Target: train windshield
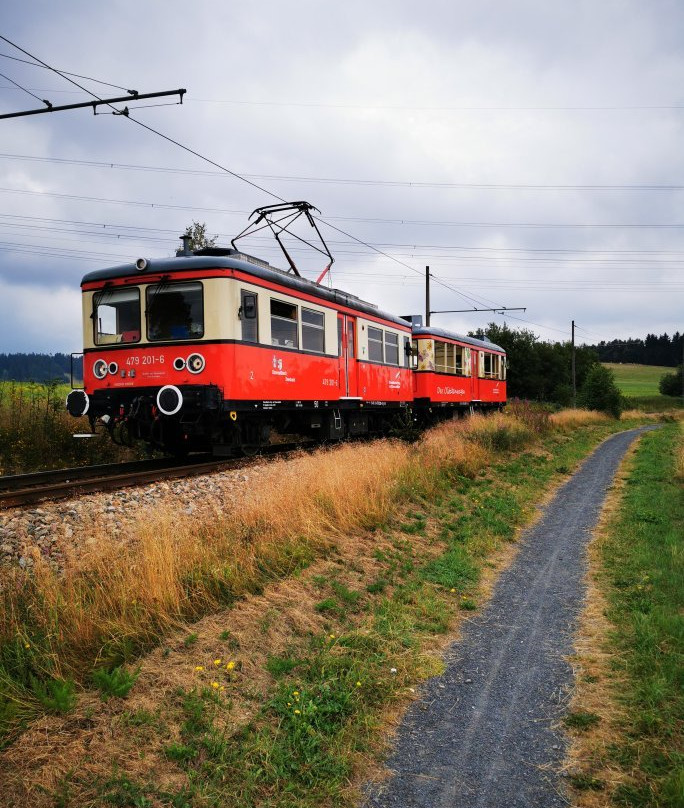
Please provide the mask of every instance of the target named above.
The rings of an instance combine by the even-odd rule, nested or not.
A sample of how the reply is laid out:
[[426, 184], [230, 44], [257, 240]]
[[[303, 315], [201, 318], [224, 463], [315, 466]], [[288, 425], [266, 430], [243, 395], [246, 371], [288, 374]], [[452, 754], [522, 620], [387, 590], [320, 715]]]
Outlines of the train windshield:
[[147, 336], [150, 341], [171, 340], [188, 340], [201, 338], [204, 333], [203, 288], [200, 282], [188, 282], [186, 283], [161, 284], [147, 287]]
[[95, 340], [96, 345], [138, 342], [140, 338], [140, 292], [138, 288], [127, 288], [125, 289], [106, 289], [95, 294], [93, 298], [93, 313]]

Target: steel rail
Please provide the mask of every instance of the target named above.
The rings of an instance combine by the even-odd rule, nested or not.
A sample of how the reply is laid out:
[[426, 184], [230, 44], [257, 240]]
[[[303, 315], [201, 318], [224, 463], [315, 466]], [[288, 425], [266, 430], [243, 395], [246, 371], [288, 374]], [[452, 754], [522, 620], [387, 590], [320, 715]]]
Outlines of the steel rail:
[[[90, 493], [110, 491], [163, 480], [185, 478], [222, 470], [242, 467], [254, 458], [212, 458], [208, 455], [200, 455], [179, 465], [177, 460], [165, 459], [83, 467], [40, 472], [23, 475], [0, 476], [0, 510]], [[262, 455], [278, 455], [300, 448], [302, 444], [277, 444], [263, 448]]]

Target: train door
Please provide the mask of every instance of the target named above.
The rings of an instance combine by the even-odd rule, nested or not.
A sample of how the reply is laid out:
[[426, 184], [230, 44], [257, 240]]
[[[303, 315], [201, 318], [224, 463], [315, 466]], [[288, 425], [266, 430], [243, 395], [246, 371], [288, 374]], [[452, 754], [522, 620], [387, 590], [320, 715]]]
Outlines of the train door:
[[481, 397], [480, 392], [480, 351], [473, 349], [471, 353], [471, 368], [472, 400], [479, 401]]
[[338, 352], [340, 360], [339, 375], [340, 397], [358, 397], [358, 383], [356, 353], [356, 322], [354, 318], [346, 315], [338, 314]]

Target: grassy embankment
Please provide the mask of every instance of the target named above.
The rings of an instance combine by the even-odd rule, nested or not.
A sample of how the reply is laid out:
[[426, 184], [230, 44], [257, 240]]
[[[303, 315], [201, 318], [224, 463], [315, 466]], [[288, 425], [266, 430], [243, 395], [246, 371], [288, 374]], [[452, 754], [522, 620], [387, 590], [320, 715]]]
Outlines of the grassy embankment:
[[668, 424], [665, 428], [645, 436], [624, 470], [621, 488], [609, 506], [605, 522], [591, 548], [592, 574], [588, 611], [583, 621], [578, 689], [569, 719], [574, 733], [572, 782], [576, 788], [576, 803], [582, 806], [619, 805], [668, 808], [684, 806], [684, 445], [681, 424]]
[[137, 459], [137, 453], [115, 446], [107, 436], [103, 435], [89, 439], [73, 439], [73, 434], [77, 432], [88, 433], [90, 429], [87, 418], [76, 419], [68, 415], [65, 408], [65, 399], [70, 389], [69, 385], [58, 385], [12, 382], [0, 382], [0, 474], [15, 474], [38, 470]]
[[[170, 513], [148, 517], [127, 546], [98, 541], [88, 566], [70, 568], [62, 578], [38, 563], [33, 577], [17, 574], [5, 589], [0, 628], [0, 673], [7, 747], [2, 759], [9, 796], [38, 805], [299, 805], [343, 805], [382, 747], [382, 729], [389, 710], [405, 702], [416, 682], [441, 670], [439, 657], [431, 652], [457, 624], [459, 615], [479, 607], [494, 571], [510, 553], [517, 527], [530, 519], [542, 492], [565, 477], [601, 438], [629, 425], [585, 412], [549, 416], [522, 406], [513, 414], [448, 423], [425, 434], [414, 447], [385, 440], [362, 446], [345, 446], [274, 465], [246, 500], [188, 518]], [[120, 698], [100, 702], [118, 682]], [[22, 719], [30, 725], [18, 738], [15, 730]], [[141, 666], [127, 673], [119, 665], [132, 662]], [[94, 687], [92, 669], [105, 670]], [[191, 630], [177, 627], [197, 619]]]
[[659, 382], [663, 375], [672, 373], [676, 370], [671, 367], [654, 366], [623, 363], [604, 363], [614, 374], [618, 387], [627, 400], [628, 406], [651, 412], [661, 412], [683, 407], [684, 403], [681, 398], [661, 395], [659, 391]]

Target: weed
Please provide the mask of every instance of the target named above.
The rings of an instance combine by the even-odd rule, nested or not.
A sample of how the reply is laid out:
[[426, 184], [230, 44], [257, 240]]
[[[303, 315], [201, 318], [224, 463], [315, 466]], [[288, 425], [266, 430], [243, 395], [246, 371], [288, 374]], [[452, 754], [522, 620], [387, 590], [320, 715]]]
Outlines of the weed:
[[184, 638], [183, 643], [186, 648], [190, 648], [197, 642], [198, 638], [198, 633], [191, 633]]
[[321, 613], [336, 612], [338, 607], [337, 601], [333, 598], [327, 598], [323, 600], [318, 602], [314, 607], [317, 612]]
[[563, 720], [566, 727], [578, 730], [586, 730], [594, 726], [599, 723], [600, 718], [596, 713], [581, 711], [567, 713]]
[[118, 666], [109, 671], [102, 669], [97, 669], [92, 674], [92, 678], [93, 682], [99, 690], [102, 700], [106, 700], [113, 697], [125, 698], [128, 694], [139, 677], [140, 672], [140, 668], [132, 672], [127, 671], [123, 666]]
[[605, 789], [605, 783], [601, 780], [590, 775], [581, 773], [570, 774], [568, 779], [571, 785], [578, 790], [587, 791], [585, 790], [599, 791]]
[[274, 678], [279, 678], [285, 676], [297, 667], [300, 663], [299, 659], [289, 656], [276, 656], [268, 655], [266, 664], [266, 668]]
[[33, 678], [31, 684], [31, 690], [34, 696], [46, 711], [61, 714], [68, 713], [75, 707], [77, 699], [75, 691], [75, 685], [73, 681], [60, 679], [57, 678], [43, 681]]

